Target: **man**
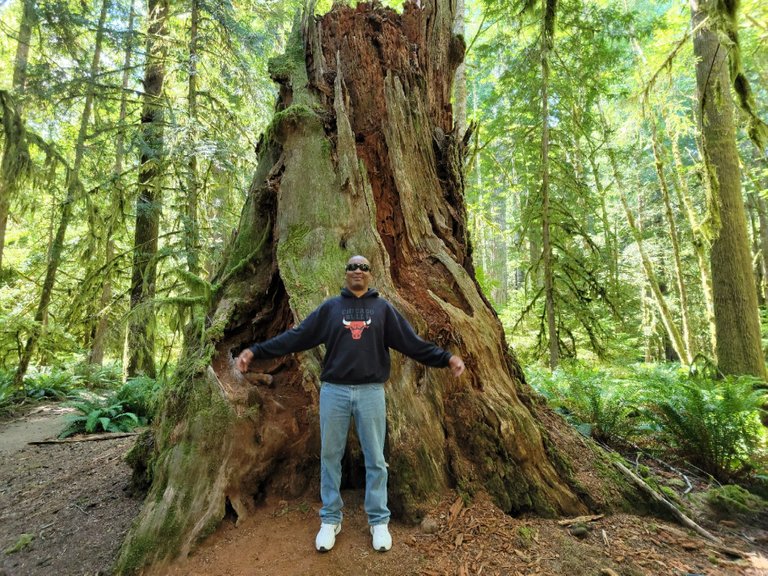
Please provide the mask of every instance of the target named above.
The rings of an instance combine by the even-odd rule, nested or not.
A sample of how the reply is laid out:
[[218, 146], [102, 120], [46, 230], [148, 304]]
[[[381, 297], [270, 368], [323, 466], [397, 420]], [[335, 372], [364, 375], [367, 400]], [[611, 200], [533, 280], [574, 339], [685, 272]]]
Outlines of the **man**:
[[272, 358], [309, 349], [323, 343], [326, 349], [321, 376], [320, 403], [321, 458], [321, 527], [316, 538], [316, 550], [327, 553], [334, 545], [336, 536], [341, 529], [343, 503], [340, 495], [341, 461], [346, 445], [350, 416], [354, 418], [366, 468], [365, 509], [368, 517], [374, 550], [383, 552], [391, 549], [392, 541], [388, 528], [390, 512], [387, 506], [387, 464], [384, 458], [386, 419], [384, 384], [390, 376], [390, 347], [424, 364], [435, 367], [450, 367], [454, 376], [459, 377], [465, 369], [462, 359], [420, 338], [408, 322], [374, 289], [370, 289], [371, 269], [369, 261], [361, 256], [352, 256], [346, 266], [346, 285], [339, 296], [327, 300], [316, 309], [298, 326], [262, 343], [258, 343], [242, 351], [237, 360], [238, 370], [245, 372], [253, 358]]

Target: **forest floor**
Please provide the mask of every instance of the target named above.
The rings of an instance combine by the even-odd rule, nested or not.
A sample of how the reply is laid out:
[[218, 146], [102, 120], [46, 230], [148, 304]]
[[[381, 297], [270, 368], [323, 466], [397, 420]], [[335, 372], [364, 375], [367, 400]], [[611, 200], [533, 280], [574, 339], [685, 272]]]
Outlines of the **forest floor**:
[[[582, 521], [586, 528], [581, 536], [573, 535], [573, 527], [556, 520], [508, 517], [481, 496], [468, 505], [450, 494], [430, 513], [437, 530], [433, 533], [394, 521], [390, 526], [394, 541], [393, 549], [385, 554], [372, 551], [360, 491], [346, 491], [345, 523], [333, 550], [321, 555], [314, 550], [318, 500], [277, 500], [261, 503], [255, 514], [236, 525], [228, 520], [188, 558], [153, 573], [165, 576], [317, 575], [324, 576], [354, 576], [372, 574], [387, 576], [541, 575], [545, 576], [768, 575], [768, 527], [733, 520], [717, 521], [703, 512], [694, 518], [721, 540], [716, 544], [675, 524], [654, 517], [619, 514]], [[55, 437], [65, 424], [61, 408], [41, 405], [28, 414], [0, 423], [0, 576], [77, 576], [109, 574], [126, 532], [142, 504], [129, 490], [130, 470], [123, 458], [134, 440], [130, 438], [56, 444], [28, 444]]]

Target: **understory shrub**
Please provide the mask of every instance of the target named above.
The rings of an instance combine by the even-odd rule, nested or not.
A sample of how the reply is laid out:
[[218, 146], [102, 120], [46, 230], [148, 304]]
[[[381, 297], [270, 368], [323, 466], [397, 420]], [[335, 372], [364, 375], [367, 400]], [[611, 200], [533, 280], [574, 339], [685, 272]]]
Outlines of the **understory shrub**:
[[662, 457], [674, 455], [722, 482], [737, 480], [753, 483], [766, 476], [766, 433], [760, 421], [760, 414], [765, 403], [765, 391], [757, 388], [755, 379], [749, 377], [714, 379], [705, 372], [690, 374], [678, 365], [653, 365], [643, 364], [623, 367], [587, 367], [572, 365], [552, 371], [529, 369], [527, 375], [530, 383], [548, 402], [583, 434], [619, 448], [636, 443]]
[[104, 396], [88, 393], [81, 393], [78, 400], [67, 404], [76, 409], [77, 413], [67, 417], [69, 423], [59, 437], [64, 438], [77, 434], [86, 434], [104, 432], [127, 432], [148, 424], [153, 418], [159, 392], [159, 384], [154, 380], [143, 376], [129, 380], [117, 390]]
[[76, 391], [80, 389], [82, 385], [82, 380], [78, 375], [68, 370], [63, 370], [56, 368], [46, 368], [31, 369], [24, 379], [24, 395], [28, 398], [39, 400], [43, 399], [62, 400], [68, 399], [76, 395]]
[[584, 435], [600, 441], [610, 443], [633, 436], [637, 424], [636, 419], [639, 413], [635, 404], [637, 393], [634, 381], [612, 375], [609, 371], [573, 365], [564, 370], [558, 369], [549, 374], [542, 371], [529, 373], [529, 380], [536, 390], [545, 397], [553, 408], [560, 413]]
[[0, 413], [3, 413], [7, 411], [13, 403], [14, 396], [16, 391], [13, 385], [13, 373], [9, 371], [0, 369]]
[[677, 451], [687, 461], [721, 481], [726, 482], [752, 471], [754, 458], [764, 451], [764, 432], [759, 416], [761, 409], [765, 402], [764, 390], [756, 389], [754, 377], [729, 377], [718, 381], [701, 378], [679, 381], [672, 387], [654, 386], [648, 389], [645, 403], [648, 419], [657, 426], [657, 434]]
[[117, 363], [111, 363], [102, 365], [85, 362], [75, 364], [72, 370], [75, 375], [81, 382], [83, 388], [94, 390], [114, 389], [122, 380], [122, 373], [121, 366]]

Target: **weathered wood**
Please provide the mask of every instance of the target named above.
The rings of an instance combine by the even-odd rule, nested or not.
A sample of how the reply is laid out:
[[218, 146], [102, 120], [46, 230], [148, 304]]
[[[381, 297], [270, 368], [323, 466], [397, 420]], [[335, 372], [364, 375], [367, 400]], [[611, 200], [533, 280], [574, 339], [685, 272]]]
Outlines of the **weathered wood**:
[[664, 510], [668, 512], [682, 525], [695, 531], [709, 540], [719, 544], [720, 540], [688, 517], [677, 507], [649, 486], [645, 481], [619, 462], [614, 461], [614, 464], [621, 473]]
[[60, 444], [65, 443], [75, 443], [95, 441], [110, 440], [128, 437], [137, 436], [139, 432], [126, 432], [124, 433], [113, 433], [95, 434], [79, 437], [59, 439], [54, 439], [28, 442], [28, 444], [33, 445]]

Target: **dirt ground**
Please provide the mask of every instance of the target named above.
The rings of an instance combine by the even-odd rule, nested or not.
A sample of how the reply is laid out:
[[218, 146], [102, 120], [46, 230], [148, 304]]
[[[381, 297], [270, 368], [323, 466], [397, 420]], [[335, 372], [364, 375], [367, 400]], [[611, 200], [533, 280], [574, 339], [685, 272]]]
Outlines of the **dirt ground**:
[[[236, 525], [230, 520], [187, 559], [154, 571], [155, 575], [182, 576], [310, 575], [337, 576], [376, 574], [385, 576], [504, 575], [583, 576], [696, 575], [768, 575], [768, 527], [729, 521], [717, 522], [705, 516], [695, 518], [721, 540], [715, 544], [669, 521], [623, 514], [584, 520], [580, 536], [573, 526], [536, 518], [512, 518], [500, 512], [483, 496], [468, 505], [450, 494], [431, 514], [435, 532], [394, 522], [390, 526], [395, 545], [389, 553], [372, 551], [360, 491], [345, 491], [345, 520], [334, 550], [322, 555], [313, 550], [319, 504], [315, 499], [290, 501], [275, 499], [263, 503], [254, 515]], [[134, 440], [130, 438], [63, 444], [27, 444], [55, 436], [63, 426], [62, 410], [41, 406], [32, 413], [0, 426], [0, 576], [88, 576], [110, 574], [121, 542], [142, 502], [128, 493], [130, 470], [122, 459]]]

